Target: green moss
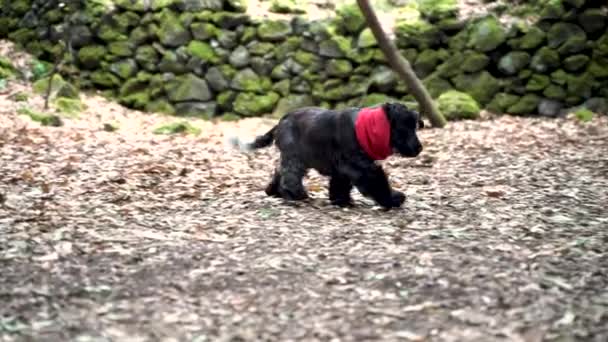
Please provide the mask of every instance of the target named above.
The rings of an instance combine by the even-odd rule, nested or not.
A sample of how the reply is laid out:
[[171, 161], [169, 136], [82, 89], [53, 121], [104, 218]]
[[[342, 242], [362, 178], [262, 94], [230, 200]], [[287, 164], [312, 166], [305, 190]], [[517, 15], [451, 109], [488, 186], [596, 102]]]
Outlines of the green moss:
[[27, 28], [21, 28], [17, 30], [8, 34], [9, 39], [23, 46], [27, 44], [27, 43], [36, 39], [36, 35], [35, 31], [32, 30]]
[[499, 81], [486, 71], [485, 71], [474, 74], [459, 75], [451, 79], [453, 83], [458, 90], [468, 93], [478, 102], [483, 105], [487, 104], [501, 88], [501, 85]]
[[439, 76], [444, 77], [450, 78], [456, 76], [461, 72], [461, 68], [463, 64], [464, 60], [464, 54], [460, 52], [456, 52], [450, 56], [446, 61], [437, 67], [436, 72]]
[[353, 69], [351, 62], [345, 59], [330, 59], [326, 65], [326, 71], [329, 76], [342, 77], [347, 77], [352, 73]]
[[0, 79], [9, 79], [15, 77], [17, 71], [8, 58], [1, 56], [0, 57]]
[[212, 47], [208, 43], [194, 40], [189, 43], [187, 47], [187, 51], [190, 55], [198, 58], [205, 62], [214, 63], [219, 63], [219, 58]]
[[130, 41], [118, 41], [116, 42], [112, 42], [108, 45], [108, 49], [109, 53], [115, 56], [122, 57], [131, 57], [133, 54], [135, 47]]
[[566, 84], [568, 80], [568, 75], [564, 70], [560, 69], [550, 74], [551, 76], [551, 81], [556, 84], [561, 85], [566, 85]]
[[583, 73], [585, 74], [570, 75], [568, 76], [567, 85], [567, 94], [572, 95], [586, 97], [590, 97], [591, 95], [594, 79], [593, 75], [588, 72]]
[[516, 95], [501, 92], [496, 94], [492, 100], [486, 107], [490, 111], [497, 113], [504, 113], [507, 109], [515, 104], [519, 101], [520, 97]]
[[423, 80], [423, 83], [427, 89], [432, 98], [437, 98], [442, 94], [448, 91], [453, 90], [451, 83], [447, 80], [441, 77], [435, 73], [436, 74], [432, 74]]
[[364, 28], [366, 23], [365, 18], [361, 12], [357, 4], [346, 4], [339, 7], [336, 12], [338, 16], [338, 24], [341, 29], [346, 32], [355, 34], [360, 32]]
[[588, 70], [588, 71], [593, 77], [598, 78], [608, 78], [608, 57], [597, 57], [593, 59], [589, 65]]
[[290, 91], [291, 82], [289, 79], [285, 79], [280, 81], [273, 84], [272, 89], [274, 91], [278, 93], [282, 96], [284, 97], [288, 95], [289, 95]]
[[103, 23], [98, 29], [97, 36], [106, 42], [121, 41], [129, 39], [125, 33], [121, 32], [108, 23]]
[[416, 72], [420, 77], [425, 77], [433, 71], [440, 61], [438, 52], [434, 49], [426, 49], [421, 52], [417, 57], [413, 65]]
[[543, 90], [547, 87], [548, 87], [551, 81], [550, 80], [549, 76], [537, 74], [533, 74], [526, 85], [526, 90], [531, 91], [539, 91]]
[[448, 41], [448, 45], [450, 49], [451, 50], [455, 52], [464, 50], [466, 48], [470, 38], [469, 37], [469, 30], [463, 29], [455, 35], [451, 37]]
[[140, 80], [136, 78], [128, 79], [120, 88], [118, 101], [122, 104], [133, 108], [140, 109], [144, 109], [149, 102], [151, 98], [148, 85], [150, 84], [145, 80]]
[[468, 46], [483, 52], [487, 52], [495, 49], [503, 43], [504, 43], [507, 37], [506, 31], [496, 17], [491, 16], [485, 18], [474, 24], [471, 31], [468, 43]]
[[170, 115], [174, 115], [176, 111], [174, 107], [167, 99], [163, 98], [159, 98], [148, 102], [145, 106], [145, 110], [148, 112], [155, 113], [162, 113]]
[[594, 49], [594, 53], [598, 54], [600, 56], [608, 56], [608, 32], [603, 35], [593, 44]]
[[145, 69], [150, 71], [154, 71], [157, 69], [159, 61], [159, 56], [157, 50], [153, 46], [149, 45], [144, 45], [139, 47], [138, 47], [135, 53], [135, 60]]
[[588, 122], [592, 120], [594, 115], [594, 113], [588, 109], [584, 108], [579, 108], [581, 109], [576, 110], [574, 114], [577, 119], [582, 122]]
[[13, 101], [18, 102], [26, 102], [29, 98], [29, 97], [28, 93], [24, 92], [17, 92], [19, 93], [15, 93], [11, 98]]
[[232, 110], [232, 102], [233, 104], [235, 97], [236, 99], [236, 92], [229, 90], [219, 93], [216, 99], [219, 106], [222, 110], [228, 111]]
[[440, 41], [441, 33], [437, 27], [422, 19], [415, 20], [397, 20], [395, 28], [395, 32], [398, 45], [403, 48], [414, 47], [421, 49], [427, 49], [437, 45]]
[[490, 61], [490, 58], [485, 54], [480, 53], [475, 51], [465, 51], [463, 61], [461, 66], [461, 70], [465, 72], [472, 73], [480, 71], [486, 68]]
[[18, 114], [29, 116], [32, 121], [38, 122], [42, 125], [45, 126], [58, 127], [63, 126], [63, 120], [59, 116], [52, 114], [44, 113], [35, 111], [28, 108], [22, 108], [18, 110]]
[[271, 54], [269, 53], [273, 53], [275, 48], [275, 44], [267, 42], [256, 42], [249, 46], [248, 52], [249, 51], [251, 55], [258, 56], [265, 56]]
[[257, 30], [258, 36], [261, 40], [268, 41], [279, 41], [287, 37], [292, 31], [290, 23], [284, 20], [265, 20], [259, 25]]
[[438, 21], [443, 19], [455, 17], [458, 13], [459, 9], [459, 5], [457, 0], [418, 0], [419, 9], [423, 17], [429, 18], [432, 21]]
[[314, 102], [311, 96], [306, 94], [291, 94], [279, 100], [272, 114], [273, 118], [279, 118], [283, 116], [287, 113], [295, 109], [314, 105]]
[[468, 94], [452, 90], [443, 93], [436, 100], [438, 109], [444, 116], [447, 120], [470, 119], [477, 119], [481, 110], [475, 99]]
[[559, 100], [563, 100], [567, 96], [566, 91], [563, 87], [554, 84], [550, 84], [547, 88], [545, 88], [543, 92], [543, 96], [544, 96], [551, 99]]
[[86, 107], [83, 102], [80, 101], [80, 99], [76, 99], [63, 97], [57, 97], [53, 102], [54, 105], [59, 112], [73, 116], [78, 116], [76, 115], [80, 113], [86, 109]]
[[573, 72], [579, 70], [588, 64], [588, 63], [590, 59], [589, 57], [585, 55], [579, 54], [580, 55], [575, 55], [568, 57], [563, 61], [563, 65], [566, 70], [569, 71]]
[[157, 32], [157, 36], [162, 44], [169, 47], [178, 47], [186, 44], [190, 41], [191, 37], [190, 31], [184, 27], [180, 21], [178, 16], [170, 10], [165, 8], [159, 15], [160, 22], [161, 24]]
[[111, 72], [123, 79], [127, 79], [135, 75], [138, 71], [137, 64], [134, 60], [130, 59], [121, 60], [111, 64], [109, 68]]
[[314, 63], [318, 63], [320, 62], [318, 57], [314, 54], [300, 50], [297, 50], [294, 56], [294, 60], [298, 63], [306, 67], [309, 66]]
[[534, 26], [529, 28], [529, 30], [522, 37], [518, 38], [511, 39], [508, 43], [512, 48], [517, 49], [527, 50], [534, 49], [541, 45], [545, 41], [546, 33], [538, 27]]
[[168, 98], [173, 102], [197, 101], [202, 102], [211, 100], [213, 96], [208, 86], [206, 81], [193, 74], [188, 74], [178, 77], [164, 85]]
[[[79, 97], [78, 90], [72, 85], [66, 81], [58, 74], [54, 74], [51, 83], [51, 97], [60, 97], [77, 98]], [[45, 77], [33, 83], [33, 89], [36, 93], [41, 94], [46, 94], [48, 90], [50, 78], [49, 77]]]
[[498, 67], [500, 71], [507, 75], [512, 75], [516, 74], [526, 67], [530, 63], [531, 57], [527, 52], [521, 51], [511, 51], [504, 56], [499, 60]]
[[107, 71], [99, 70], [95, 70], [97, 71], [92, 72], [90, 76], [91, 81], [96, 85], [101, 87], [108, 88], [114, 88], [122, 83], [122, 82], [118, 77]]
[[231, 88], [235, 90], [257, 93], [261, 93], [260, 94], [268, 92], [272, 86], [272, 82], [269, 77], [257, 75], [252, 69], [247, 68], [237, 72], [233, 78], [231, 84]]
[[103, 45], [92, 45], [86, 46], [81, 48], [78, 52], [77, 56], [79, 61], [84, 68], [90, 69], [94, 69], [98, 67], [103, 59], [107, 51]]
[[540, 97], [534, 94], [527, 94], [522, 97], [514, 104], [506, 109], [507, 113], [521, 115], [532, 114], [536, 112], [541, 99]]
[[205, 41], [217, 37], [220, 31], [216, 26], [210, 23], [196, 22], [191, 24], [190, 28], [193, 36], [195, 40]]
[[370, 28], [364, 28], [359, 35], [357, 41], [357, 47], [360, 48], [365, 48], [374, 47], [378, 45], [378, 44], [374, 35]]
[[269, 11], [275, 13], [284, 13], [282, 14], [291, 13], [305, 13], [306, 11], [301, 7], [297, 5], [295, 0], [272, 0], [271, 7], [270, 5]]
[[244, 116], [256, 116], [272, 112], [280, 97], [276, 92], [269, 92], [262, 95], [248, 92], [238, 93], [234, 103], [234, 111]]
[[559, 55], [556, 51], [545, 46], [539, 49], [532, 58], [531, 63], [531, 68], [536, 71], [540, 73], [544, 73], [552, 70], [560, 65], [560, 59]]
[[186, 121], [180, 121], [159, 126], [153, 130], [154, 134], [162, 135], [185, 134], [199, 135], [201, 133], [201, 129], [197, 127], [193, 126], [193, 125]]

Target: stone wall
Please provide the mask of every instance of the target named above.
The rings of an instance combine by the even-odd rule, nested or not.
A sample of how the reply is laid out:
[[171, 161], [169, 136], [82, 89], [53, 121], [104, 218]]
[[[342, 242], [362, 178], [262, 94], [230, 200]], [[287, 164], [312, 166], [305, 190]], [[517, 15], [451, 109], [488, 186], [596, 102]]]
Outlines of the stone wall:
[[[72, 44], [76, 58], [75, 64], [63, 71], [75, 75], [79, 87], [100, 89], [126, 106], [144, 110], [207, 117], [230, 114], [253, 116], [271, 113], [281, 114], [290, 108], [314, 104], [333, 108], [351, 105], [371, 105], [390, 98], [410, 102], [414, 100], [387, 65], [357, 7], [346, 7], [338, 11], [336, 18], [325, 21], [309, 21], [299, 16], [290, 21], [254, 19], [246, 16], [241, 0], [80, 0], [85, 8], [74, 12], [71, 6]], [[466, 20], [456, 19], [457, 11], [454, 0], [431, 1], [419, 0], [420, 5], [402, 10], [395, 28], [396, 43], [435, 98], [452, 88], [468, 93], [483, 107], [500, 113], [557, 115], [561, 108], [583, 104], [604, 106], [608, 95], [608, 42], [606, 6], [604, 1], [586, 0], [538, 0], [538, 20], [529, 24], [520, 19], [504, 25], [493, 15]], [[63, 11], [55, 0], [3, 0], [0, 18], [0, 35], [21, 44], [41, 59], [53, 59], [60, 47], [57, 42], [65, 28]]]

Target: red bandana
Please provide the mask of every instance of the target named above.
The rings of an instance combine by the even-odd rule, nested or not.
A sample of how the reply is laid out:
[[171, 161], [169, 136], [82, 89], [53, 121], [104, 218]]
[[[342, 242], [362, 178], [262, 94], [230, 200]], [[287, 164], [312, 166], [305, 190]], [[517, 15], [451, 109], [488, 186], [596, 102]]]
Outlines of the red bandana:
[[382, 160], [388, 158], [392, 153], [392, 149], [390, 145], [390, 124], [386, 116], [382, 107], [377, 107], [373, 108], [365, 108], [361, 109], [355, 123], [355, 129], [358, 142], [367, 154], [374, 160]]

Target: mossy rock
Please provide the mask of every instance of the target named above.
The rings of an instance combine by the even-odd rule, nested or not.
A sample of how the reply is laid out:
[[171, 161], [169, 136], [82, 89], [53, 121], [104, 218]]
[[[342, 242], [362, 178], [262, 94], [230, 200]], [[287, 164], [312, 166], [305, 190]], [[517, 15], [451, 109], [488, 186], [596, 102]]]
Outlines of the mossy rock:
[[316, 64], [320, 63], [320, 58], [316, 55], [312, 53], [303, 51], [304, 50], [298, 50], [294, 55], [294, 60], [301, 65], [305, 67], [308, 67], [314, 64]]
[[589, 63], [590, 59], [588, 56], [580, 54], [576, 55], [574, 55], [566, 58], [563, 62], [564, 69], [571, 72], [574, 72], [579, 70], [586, 66]]
[[558, 52], [550, 48], [545, 46], [538, 50], [537, 51], [532, 58], [530, 65], [532, 69], [540, 73], [548, 72], [560, 66], [560, 58]]
[[465, 29], [463, 29], [453, 36], [452, 36], [448, 39], [447, 43], [450, 49], [451, 50], [455, 52], [461, 51], [466, 49], [469, 41], [469, 30]]
[[145, 69], [149, 71], [154, 71], [158, 70], [158, 66], [160, 58], [156, 49], [152, 46], [148, 45], [144, 45], [137, 48], [135, 55], [135, 60]]
[[243, 13], [239, 13], [224, 11], [214, 11], [211, 16], [211, 20], [213, 23], [221, 28], [228, 30], [235, 31], [238, 27], [247, 25], [250, 23], [251, 19], [247, 14]]
[[577, 119], [578, 120], [582, 122], [587, 122], [592, 121], [593, 118], [595, 114], [590, 110], [586, 108], [583, 108], [585, 107], [577, 109], [574, 113], [574, 114]]
[[505, 29], [495, 16], [489, 16], [473, 24], [468, 42], [468, 46], [482, 52], [487, 52], [495, 49], [506, 41], [507, 37], [507, 33]]
[[232, 111], [233, 107], [234, 106], [232, 106], [236, 97], [237, 93], [231, 90], [227, 90], [218, 94], [216, 98], [219, 108], [224, 111]]
[[526, 85], [526, 90], [534, 92], [541, 91], [548, 87], [550, 85], [551, 81], [550, 82], [550, 77], [546, 75], [535, 74], [531, 76], [531, 77]]
[[237, 72], [233, 78], [230, 86], [233, 90], [249, 92], [262, 94], [268, 92], [272, 86], [272, 82], [269, 77], [257, 75], [251, 68], [247, 68]]
[[234, 111], [243, 116], [258, 116], [264, 114], [268, 114], [272, 112], [280, 98], [279, 94], [271, 91], [264, 94], [258, 94], [247, 92], [238, 93], [234, 103]]
[[17, 71], [9, 59], [3, 56], [0, 56], [0, 79], [9, 79], [14, 78], [17, 73]]
[[546, 33], [538, 27], [534, 26], [529, 28], [525, 34], [521, 37], [512, 39], [508, 42], [509, 46], [515, 49], [528, 50], [534, 49], [538, 47], [545, 41], [546, 37]]
[[352, 63], [345, 59], [332, 59], [327, 62], [326, 67], [326, 71], [329, 76], [334, 77], [348, 77], [352, 73], [353, 69]]
[[602, 56], [608, 56], [608, 32], [603, 35], [595, 42], [593, 47], [594, 49], [594, 53], [599, 55]]
[[301, 14], [307, 12], [303, 8], [297, 5], [295, 0], [272, 0], [269, 10], [269, 12], [276, 13], [286, 14], [290, 13], [297, 14]]
[[124, 59], [111, 64], [109, 68], [110, 71], [122, 79], [128, 79], [133, 76], [138, 72], [138, 66], [136, 61], [132, 59]]
[[205, 41], [214, 38], [218, 36], [220, 31], [216, 26], [210, 23], [195, 22], [191, 24], [190, 28], [193, 36], [195, 40]]
[[441, 64], [436, 68], [436, 72], [438, 76], [449, 78], [456, 76], [462, 72], [461, 68], [464, 62], [464, 53], [460, 52], [454, 52], [445, 62]]
[[280, 81], [273, 84], [272, 89], [274, 91], [278, 93], [283, 97], [284, 97], [290, 94], [291, 82], [289, 79], [285, 79]]
[[44, 113], [35, 111], [28, 108], [22, 108], [18, 110], [19, 115], [20, 114], [29, 116], [32, 121], [39, 122], [42, 126], [59, 127], [63, 126], [63, 120], [59, 116], [52, 114]]
[[550, 74], [552, 82], [559, 85], [566, 85], [568, 80], [568, 73], [561, 69], [560, 69]]
[[205, 10], [218, 11], [223, 9], [223, 0], [195, 0], [197, 1], [189, 0], [174, 0], [174, 3], [180, 11], [198, 12]]
[[36, 34], [34, 30], [26, 28], [21, 28], [17, 30], [8, 34], [9, 39], [23, 46], [27, 44], [27, 43], [36, 39]]
[[366, 24], [365, 18], [361, 12], [357, 4], [346, 4], [339, 7], [336, 12], [337, 16], [338, 25], [345, 33], [356, 34], [360, 32], [364, 28]]
[[519, 101], [520, 97], [516, 95], [502, 92], [496, 94], [492, 100], [486, 107], [490, 111], [496, 113], [503, 113], [510, 107], [515, 104]]
[[128, 41], [132, 44], [136, 46], [152, 41], [157, 35], [158, 27], [156, 24], [149, 24], [151, 25], [141, 26], [135, 27], [131, 32], [129, 36]]
[[343, 58], [350, 55], [353, 49], [352, 50], [351, 40], [345, 36], [335, 35], [330, 38], [319, 43], [319, 54], [324, 57], [335, 58]]
[[421, 52], [417, 57], [413, 64], [414, 69], [416, 73], [419, 77], [423, 78], [433, 72], [433, 71], [440, 62], [440, 58], [438, 52], [434, 49], [426, 49]]
[[104, 41], [108, 43], [115, 41], [123, 41], [128, 39], [126, 32], [122, 32], [120, 31], [110, 23], [102, 23], [97, 30], [97, 36]]
[[201, 129], [197, 127], [193, 126], [193, 125], [186, 121], [180, 121], [159, 126], [153, 130], [153, 133], [159, 135], [187, 134], [198, 135], [201, 133]]
[[374, 47], [378, 45], [377, 41], [370, 28], [366, 28], [361, 31], [361, 32], [358, 37], [357, 42], [357, 47], [360, 48], [367, 48]]
[[541, 6], [540, 15], [540, 19], [547, 20], [553, 20], [560, 19], [567, 13], [563, 5], [561, 0], [550, 0], [548, 1], [544, 1]]
[[265, 20], [258, 26], [257, 33], [259, 38], [264, 41], [269, 41], [273, 42], [280, 41], [284, 39], [293, 32], [290, 23], [284, 20]]
[[92, 45], [83, 47], [78, 51], [77, 56], [78, 60], [82, 66], [86, 69], [94, 69], [99, 67], [101, 62], [104, 58], [104, 57], [107, 52], [106, 48], [102, 45]]
[[558, 50], [560, 53], [565, 54], [577, 53], [585, 49], [587, 38], [585, 31], [577, 25], [571, 23], [559, 22], [552, 25], [547, 34], [547, 45], [549, 48]]
[[491, 59], [485, 54], [474, 51], [469, 50], [464, 52], [463, 61], [462, 60], [461, 71], [468, 73], [474, 73], [479, 71], [484, 70], [489, 63]]
[[356, 100], [353, 106], [360, 107], [370, 107], [379, 105], [390, 102], [400, 102], [395, 98], [382, 93], [372, 93], [364, 96]]
[[478, 119], [481, 110], [476, 100], [471, 96], [469, 94], [453, 90], [450, 90], [440, 95], [436, 100], [438, 109], [444, 116], [448, 120], [471, 119]]
[[152, 100], [147, 103], [146, 102], [145, 111], [153, 113], [162, 113], [170, 115], [174, 115], [175, 113], [175, 108], [168, 100], [164, 98], [162, 98], [158, 99]]
[[291, 111], [297, 109], [304, 107], [313, 106], [314, 102], [313, 98], [309, 95], [305, 94], [292, 94], [287, 96], [280, 99], [277, 104], [272, 114], [272, 117], [279, 118]]
[[[71, 98], [75, 99], [79, 98], [78, 89], [68, 82], [63, 79], [63, 77], [58, 74], [54, 74], [52, 79], [51, 86], [51, 93], [50, 91], [51, 98], [60, 97]], [[45, 77], [33, 83], [33, 90], [38, 94], [42, 95], [47, 93], [49, 85], [50, 77]]]
[[432, 74], [422, 81], [431, 96], [433, 98], [438, 98], [442, 94], [448, 91], [453, 90], [453, 88], [450, 82], [436, 74]]
[[150, 102], [151, 98], [148, 85], [150, 84], [146, 81], [143, 81], [136, 78], [133, 78], [128, 80], [120, 87], [118, 101], [120, 103], [131, 108], [139, 109], [143, 109], [147, 106], [145, 105]]
[[516, 103], [508, 107], [506, 111], [507, 113], [519, 115], [524, 115], [536, 113], [541, 99], [538, 95], [532, 94], [526, 94], [519, 99]]
[[414, 20], [397, 20], [395, 28], [395, 33], [398, 46], [404, 48], [414, 47], [420, 49], [426, 49], [431, 48], [439, 44], [441, 40], [442, 33], [437, 27], [422, 19], [416, 19]]
[[398, 83], [398, 78], [396, 74], [392, 69], [385, 65], [378, 65], [368, 73], [371, 81], [371, 85], [375, 88], [384, 93], [389, 92], [394, 90]]
[[445, 19], [457, 17], [459, 10], [459, 5], [457, 0], [418, 0], [418, 8], [424, 18], [428, 18], [432, 22], [434, 22]]
[[177, 16], [172, 12], [165, 9], [163, 14], [161, 16], [160, 26], [157, 32], [158, 38], [163, 45], [169, 47], [179, 47], [188, 44], [192, 38], [190, 31], [184, 27]]
[[91, 73], [90, 78], [93, 84], [103, 88], [114, 88], [120, 85], [123, 82], [116, 76], [108, 71], [100, 70], [96, 70]]
[[131, 11], [142, 12], [149, 10], [157, 11], [168, 7], [174, 4], [176, 0], [157, 0], [149, 2], [145, 0], [116, 0], [112, 2], [117, 6], [117, 7]]
[[573, 7], [578, 8], [582, 7], [585, 4], [586, 0], [563, 0], [561, 1], [567, 4], [568, 4]]
[[592, 89], [594, 82], [594, 77], [590, 72], [586, 72], [582, 74], [570, 75], [569, 74], [566, 87], [568, 95], [571, 95], [579, 97], [587, 98], [591, 97], [592, 93]]
[[249, 51], [251, 55], [258, 56], [266, 56], [271, 57], [275, 49], [275, 44], [269, 42], [265, 42], [255, 41], [248, 45], [248, 51]]
[[243, 13], [247, 11], [247, 0], [227, 0], [225, 1], [228, 6], [228, 10], [232, 11], [237, 12]]
[[58, 97], [53, 100], [53, 104], [56, 109], [60, 112], [71, 116], [75, 116], [85, 110], [86, 108], [85, 104], [79, 99], [70, 98], [62, 97]]
[[209, 63], [214, 63], [214, 64], [219, 62], [219, 58], [213, 48], [208, 43], [194, 40], [188, 44], [186, 52], [191, 56], [198, 58], [202, 61]]
[[498, 65], [498, 69], [503, 73], [507, 75], [512, 75], [516, 74], [522, 70], [527, 67], [531, 59], [531, 57], [529, 53], [522, 51], [511, 51], [505, 55], [499, 60]]
[[195, 117], [206, 119], [210, 119], [216, 116], [218, 111], [218, 107], [216, 102], [210, 101], [206, 102], [196, 101], [187, 101], [174, 104], [176, 115], [180, 116]]
[[[183, 74], [187, 72], [186, 64], [188, 59], [177, 54], [174, 51], [168, 50], [163, 52], [163, 54], [157, 66], [158, 70], [164, 73]], [[146, 65], [149, 63], [145, 63]]]
[[108, 50], [109, 54], [110, 54], [117, 57], [129, 57], [133, 56], [135, 48], [135, 46], [129, 41], [119, 41], [115, 42], [111, 42], [108, 46]]
[[452, 81], [456, 89], [470, 94], [478, 102], [482, 105], [487, 104], [501, 88], [500, 81], [492, 76], [491, 74], [486, 71], [482, 71], [474, 74], [465, 74], [454, 77]]
[[601, 32], [606, 26], [607, 20], [605, 10], [598, 8], [589, 8], [585, 10], [585, 11], [578, 15], [578, 22], [587, 33], [592, 33]]
[[562, 87], [558, 85], [554, 84], [551, 84], [545, 88], [543, 92], [543, 96], [548, 97], [546, 98], [557, 100], [561, 100], [565, 99], [567, 95], [566, 90]]
[[591, 62], [589, 65], [587, 70], [593, 77], [598, 78], [608, 78], [608, 57], [595, 57]]
[[185, 74], [187, 75], [180, 76], [169, 82], [165, 86], [167, 97], [173, 102], [196, 101], [206, 102], [212, 99], [213, 95], [206, 81], [193, 74]]

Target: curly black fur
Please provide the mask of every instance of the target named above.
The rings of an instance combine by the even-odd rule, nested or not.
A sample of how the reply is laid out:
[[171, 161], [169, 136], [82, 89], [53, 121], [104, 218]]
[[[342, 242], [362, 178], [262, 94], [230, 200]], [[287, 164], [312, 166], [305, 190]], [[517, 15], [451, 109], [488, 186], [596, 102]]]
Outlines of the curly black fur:
[[[303, 200], [309, 197], [301, 181], [309, 168], [315, 169], [321, 174], [330, 177], [329, 194], [331, 203], [341, 206], [353, 205], [350, 193], [354, 185], [365, 196], [373, 199], [376, 203], [385, 208], [401, 207], [405, 199], [404, 194], [391, 188], [384, 170], [364, 152], [357, 140], [355, 130], [355, 121], [361, 108], [352, 108], [341, 110], [329, 110], [313, 107], [308, 107], [293, 111], [283, 117], [275, 127], [265, 134], [258, 137], [250, 144], [238, 144], [238, 139], [232, 142], [247, 150], [251, 150], [270, 146], [274, 140], [281, 154], [280, 163], [265, 191], [270, 196], [280, 197], [289, 200]], [[406, 157], [416, 157], [423, 149], [416, 133], [417, 129], [424, 126], [419, 114], [398, 103], [384, 103], [383, 107], [391, 126], [391, 146], [396, 153]]]

